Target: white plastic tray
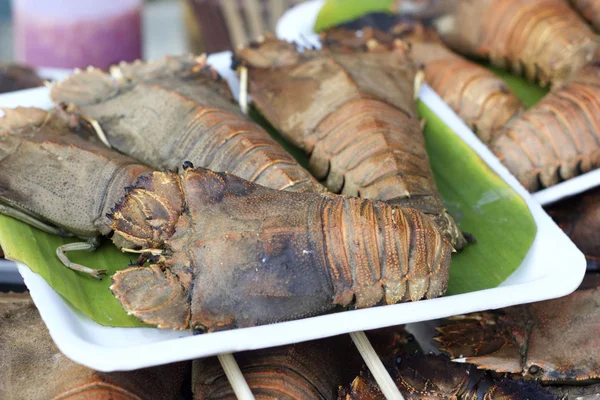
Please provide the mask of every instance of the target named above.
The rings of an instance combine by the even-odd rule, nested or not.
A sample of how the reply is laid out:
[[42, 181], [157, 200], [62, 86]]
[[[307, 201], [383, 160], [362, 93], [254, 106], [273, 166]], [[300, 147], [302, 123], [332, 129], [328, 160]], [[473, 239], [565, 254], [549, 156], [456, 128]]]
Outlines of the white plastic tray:
[[[279, 20], [276, 29], [277, 36], [288, 41], [293, 41], [304, 46], [314, 46], [320, 49], [320, 41], [318, 35], [314, 33], [313, 28], [319, 11], [324, 3], [324, 0], [310, 0], [297, 5], [286, 12]], [[532, 194], [534, 199], [539, 202], [542, 206], [548, 205], [567, 197], [573, 196], [595, 187], [600, 186], [600, 169], [597, 169]]]
[[[537, 233], [533, 244], [521, 266], [499, 287], [470, 293], [410, 303], [343, 312], [299, 320], [250, 328], [193, 336], [186, 332], [177, 332], [147, 328], [111, 328], [100, 326], [72, 308], [39, 276], [24, 265], [19, 265], [19, 269], [44, 320], [56, 344], [66, 356], [79, 363], [100, 371], [128, 370], [225, 353], [283, 345], [357, 331], [441, 318], [457, 314], [491, 309], [563, 296], [575, 290], [583, 278], [586, 263], [583, 255], [543, 210], [498, 161], [431, 89], [424, 87], [420, 98], [432, 109], [468, 144], [481, 156], [483, 160], [523, 197], [530, 209], [537, 225]], [[0, 106], [14, 107], [22, 105], [49, 107], [48, 89], [41, 88], [23, 92], [0, 96]], [[220, 53], [208, 59], [229, 81], [232, 88], [237, 87], [236, 80], [229, 68], [229, 53]]]

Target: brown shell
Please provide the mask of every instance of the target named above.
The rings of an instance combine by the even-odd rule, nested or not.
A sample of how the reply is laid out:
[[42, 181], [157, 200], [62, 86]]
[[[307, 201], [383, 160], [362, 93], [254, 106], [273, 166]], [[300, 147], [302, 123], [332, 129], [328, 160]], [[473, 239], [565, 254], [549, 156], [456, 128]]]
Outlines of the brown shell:
[[339, 196], [271, 190], [228, 174], [219, 174], [200, 168], [187, 168], [181, 176], [169, 172], [144, 175], [113, 212], [114, 241], [125, 239], [141, 248], [164, 248], [165, 252], [156, 265], [126, 269], [114, 275], [112, 290], [126, 310], [145, 322], [165, 328], [215, 330], [266, 324], [323, 313], [338, 305], [364, 307], [439, 296], [446, 292], [451, 246], [427, 217], [414, 209], [394, 208], [382, 202]]
[[600, 0], [570, 0], [571, 5], [598, 31], [600, 31]]
[[111, 75], [94, 69], [78, 73], [53, 87], [51, 94], [53, 101], [75, 105], [79, 111], [87, 117], [98, 121], [110, 144], [118, 150], [158, 170], [178, 170], [184, 161], [219, 172], [228, 172], [247, 180], [276, 189], [319, 192], [326, 190], [282, 148], [266, 131], [243, 115], [234, 101], [226, 82], [201, 58], [179, 56], [148, 63], [137, 62], [132, 64], [122, 63], [111, 68]]
[[[486, 373], [477, 370], [471, 366], [451, 362], [447, 357], [432, 355], [414, 355], [397, 358], [394, 365], [388, 362], [388, 370], [404, 398], [408, 400], [428, 400], [441, 399], [454, 400], [458, 399], [477, 400], [524, 400], [528, 399], [545, 400], [558, 400], [558, 397], [548, 392], [535, 382], [515, 381], [509, 379], [495, 379]], [[353, 380], [350, 386], [340, 390], [339, 400], [386, 400], [374, 379], [369, 373], [365, 371]]]
[[[337, 400], [338, 387], [352, 379], [360, 369], [362, 360], [351, 342], [350, 337], [346, 335], [331, 338], [260, 350], [236, 353], [235, 358], [250, 388], [256, 399], [301, 400]], [[193, 364], [192, 387], [195, 400], [236, 400], [233, 390], [216, 358], [196, 359]]]
[[549, 84], [553, 86], [559, 85], [581, 68], [597, 58], [599, 53], [599, 42], [596, 35], [568, 4], [565, 0], [456, 0], [449, 14], [439, 19], [436, 25], [443, 40], [457, 52], [474, 57], [489, 59], [495, 66], [508, 69], [517, 75], [522, 75], [531, 80], [537, 80], [543, 87]]
[[549, 207], [546, 210], [556, 222], [586, 256], [588, 263], [588, 267], [594, 268], [598, 268], [600, 261], [600, 189], [592, 189], [592, 190], [577, 196], [567, 199]]
[[6, 114], [0, 121], [0, 202], [16, 208], [37, 219], [59, 227], [80, 237], [87, 238], [110, 233], [109, 221], [105, 215], [110, 209], [125, 193], [125, 187], [132, 184], [139, 175], [151, 170], [132, 159], [109, 149], [94, 139], [92, 131], [81, 125], [76, 135], [74, 127], [80, 124], [58, 111], [50, 112], [34, 108], [5, 109]]
[[492, 146], [492, 150], [509, 170], [531, 192], [543, 187], [549, 187], [559, 182], [600, 167], [600, 63], [594, 63], [580, 70], [573, 75], [564, 86], [549, 93], [537, 104], [510, 122]]
[[486, 144], [493, 142], [499, 131], [511, 119], [524, 110], [524, 106], [502, 79], [487, 69], [454, 53], [444, 45], [431, 28], [427, 28], [418, 23], [405, 22], [395, 26], [387, 33], [371, 28], [363, 28], [360, 33], [342, 29], [333, 29], [320, 34], [325, 47], [336, 49], [340, 47], [355, 48], [372, 48], [377, 43], [393, 46], [394, 41], [400, 39], [410, 44], [410, 53], [413, 60], [424, 67], [425, 80], [477, 135]]
[[21, 65], [13, 64], [0, 64], [0, 93], [3, 93], [43, 86], [43, 82], [42, 80], [33, 69]]
[[128, 372], [118, 372], [110, 373], [98, 372], [77, 364], [65, 357], [55, 346], [40, 316], [28, 294], [0, 293], [0, 357], [2, 368], [0, 372], [0, 397], [4, 400], [44, 400], [48, 399], [75, 400], [148, 400], [179, 399], [182, 384], [187, 367], [183, 362]]
[[492, 313], [467, 315], [455, 322], [450, 321], [447, 325], [438, 328], [441, 334], [437, 339], [441, 344], [441, 349], [455, 358], [459, 358], [480, 368], [503, 372], [517, 373], [547, 382], [569, 382], [600, 378], [600, 348], [595, 341], [596, 337], [589, 333], [598, 331], [600, 320], [600, 289], [579, 290], [563, 298], [508, 308]]
[[600, 384], [591, 384], [593, 385], [577, 386], [568, 385], [562, 386], [548, 386], [547, 390], [555, 394], [562, 400], [597, 400], [600, 396]]
[[268, 36], [264, 41], [240, 50], [236, 53], [237, 61], [249, 67], [249, 90], [253, 103], [268, 121], [286, 138], [310, 155], [309, 166], [311, 172], [333, 192], [386, 201], [391, 204], [419, 209], [431, 217], [457, 249], [462, 248], [466, 242], [451, 216], [447, 212], [437, 190], [425, 148], [424, 140], [414, 101], [416, 68], [404, 52], [374, 51], [359, 53], [316, 51], [297, 52], [295, 45]]

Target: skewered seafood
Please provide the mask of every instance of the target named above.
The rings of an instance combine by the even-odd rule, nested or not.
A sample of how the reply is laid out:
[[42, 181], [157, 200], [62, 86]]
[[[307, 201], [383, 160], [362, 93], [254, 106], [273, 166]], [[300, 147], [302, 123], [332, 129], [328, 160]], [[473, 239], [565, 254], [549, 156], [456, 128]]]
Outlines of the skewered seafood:
[[590, 336], [589, 332], [597, 331], [600, 314], [600, 288], [578, 290], [564, 298], [506, 308], [496, 312], [477, 313], [454, 317], [443, 326], [438, 328], [441, 334], [437, 339], [441, 344], [442, 350], [466, 363], [473, 364], [478, 368], [520, 374], [526, 377], [538, 379], [547, 383], [572, 382], [600, 378], [600, 358], [595, 336]]
[[41, 318], [28, 294], [0, 293], [0, 358], [2, 365], [0, 372], [0, 398], [7, 400], [85, 399], [104, 399], [127, 400], [131, 399], [148, 400], [179, 399], [186, 368], [186, 363], [177, 363], [127, 372], [108, 373], [98, 372], [72, 362], [59, 352], [52, 340]]
[[458, 250], [467, 243], [451, 216], [447, 212], [438, 193], [430, 166], [414, 101], [415, 84], [418, 88], [417, 70], [405, 53], [399, 51], [371, 52], [356, 54], [310, 51], [299, 53], [293, 44], [280, 41], [270, 36], [261, 42], [240, 50], [236, 54], [236, 60], [249, 68], [249, 91], [257, 108], [282, 135], [310, 155], [309, 167], [317, 178], [326, 180], [326, 185], [331, 191], [385, 201], [391, 204], [418, 209], [429, 215]]
[[381, 202], [340, 196], [278, 191], [257, 185], [228, 174], [216, 173], [187, 164], [182, 175], [171, 172], [158, 172], [142, 176], [112, 212], [113, 241], [119, 248], [122, 240], [149, 254], [161, 254], [150, 267], [133, 267], [117, 272], [113, 277], [112, 291], [127, 311], [147, 323], [173, 329], [197, 329], [210, 331], [269, 323], [319, 314], [339, 306], [369, 307], [383, 302], [388, 304], [443, 295], [447, 285], [451, 245], [427, 217], [414, 209], [395, 208]]
[[417, 23], [406, 22], [396, 25], [386, 33], [372, 28], [363, 28], [360, 32], [341, 29], [333, 29], [320, 34], [325, 47], [334, 49], [341, 48], [357, 49], [361, 48], [374, 47], [380, 44], [393, 48], [394, 41], [400, 39], [410, 44], [411, 48], [410, 54], [414, 61], [424, 66], [425, 80], [479, 137], [484, 143], [488, 144], [494, 141], [499, 130], [524, 109], [523, 104], [508, 87], [500, 77], [480, 65], [465, 59], [447, 48], [439, 39], [434, 31]]
[[[150, 267], [130, 267], [113, 275], [113, 292], [127, 310], [145, 322], [175, 329], [200, 329], [213, 330], [261, 324], [317, 314], [341, 306], [369, 307], [382, 302], [390, 303], [443, 295], [447, 285], [451, 246], [429, 219], [416, 210], [395, 208], [380, 202], [312, 193], [295, 193], [269, 189], [227, 174], [217, 174], [204, 169], [193, 169], [188, 161], [181, 176], [173, 172], [154, 172], [130, 159], [72, 133], [59, 110], [51, 114], [39, 109], [8, 110], [2, 122], [3, 159], [0, 164], [1, 199], [7, 206], [2, 211], [53, 233], [70, 232], [81, 237], [93, 237], [114, 231], [111, 240], [121, 249], [142, 253], [154, 263]], [[97, 275], [102, 272], [79, 268]], [[76, 121], [71, 121], [71, 126], [82, 126]]]
[[543, 86], [550, 84], [554, 87], [559, 85], [587, 64], [597, 59], [599, 53], [599, 42], [596, 35], [564, 0], [457, 0], [448, 14], [437, 20], [436, 27], [442, 38], [450, 47], [459, 53], [474, 57], [488, 59], [496, 66], [508, 69], [518, 75], [523, 75], [530, 80], [537, 80]]
[[[354, 350], [349, 335], [285, 346], [234, 354], [236, 360], [253, 394], [258, 398], [267, 398], [285, 400], [337, 400], [338, 386], [352, 378], [360, 368], [362, 361], [358, 353]], [[194, 360], [192, 384], [195, 400], [236, 400], [235, 395], [216, 358]]]
[[585, 172], [600, 167], [600, 62], [596, 62], [578, 71], [566, 82], [565, 86], [552, 91], [537, 104], [510, 122], [492, 145], [492, 150], [504, 164], [528, 190], [534, 191], [542, 187], [547, 187]]
[[271, 188], [295, 191], [324, 191], [323, 187], [259, 126], [248, 119], [240, 112], [225, 81], [210, 67], [202, 57], [181, 56], [165, 58], [155, 62], [126, 64], [112, 67], [110, 75], [94, 68], [79, 72], [54, 86], [50, 94], [55, 103], [69, 103], [86, 118], [96, 121], [107, 143], [118, 150], [158, 170], [170, 169], [175, 170], [185, 161], [216, 171], [231, 173], [242, 178]]
[[[405, 399], [417, 400], [446, 399], [518, 400], [534, 399], [539, 400], [558, 400], [557, 396], [550, 393], [534, 382], [516, 381], [509, 379], [495, 379], [488, 374], [468, 365], [463, 365], [451, 362], [447, 357], [432, 355], [409, 355], [396, 358], [394, 366], [388, 361], [388, 370]], [[339, 400], [384, 400], [385, 397], [372, 377], [365, 371], [353, 380], [350, 386], [342, 389], [339, 395]]]

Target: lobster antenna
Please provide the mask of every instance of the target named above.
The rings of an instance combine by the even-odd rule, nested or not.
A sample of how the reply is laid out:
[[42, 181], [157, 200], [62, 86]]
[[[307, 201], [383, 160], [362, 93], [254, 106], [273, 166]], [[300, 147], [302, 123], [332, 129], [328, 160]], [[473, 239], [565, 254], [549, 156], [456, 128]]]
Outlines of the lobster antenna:
[[240, 66], [240, 85], [239, 104], [241, 109], [244, 114], [248, 113], [248, 69], [244, 66]]
[[99, 124], [96, 120], [85, 116], [86, 115], [81, 115], [81, 118], [88, 122], [91, 126], [97, 135], [101, 142], [109, 148], [112, 148], [103, 130]]
[[253, 400], [255, 399], [235, 359], [231, 353], [217, 355], [219, 360], [228, 380], [229, 381], [238, 400]]
[[382, 392], [387, 400], [404, 400], [404, 399], [398, 388], [385, 368], [383, 364], [363, 331], [359, 331], [355, 332], [351, 332], [350, 335], [353, 341], [374, 378], [378, 384]]

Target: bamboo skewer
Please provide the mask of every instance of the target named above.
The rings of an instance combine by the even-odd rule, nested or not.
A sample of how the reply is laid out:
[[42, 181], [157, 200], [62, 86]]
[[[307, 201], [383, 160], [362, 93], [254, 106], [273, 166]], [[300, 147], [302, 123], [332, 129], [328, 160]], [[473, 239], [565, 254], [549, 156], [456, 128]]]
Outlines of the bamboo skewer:
[[255, 399], [235, 359], [231, 353], [217, 355], [219, 360], [219, 361], [225, 373], [227, 378], [231, 385], [238, 400], [253, 400]]
[[405, 400], [381, 361], [368, 339], [363, 331], [351, 332], [350, 335], [353, 341], [374, 378], [385, 396], [389, 400]]

